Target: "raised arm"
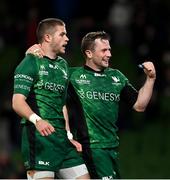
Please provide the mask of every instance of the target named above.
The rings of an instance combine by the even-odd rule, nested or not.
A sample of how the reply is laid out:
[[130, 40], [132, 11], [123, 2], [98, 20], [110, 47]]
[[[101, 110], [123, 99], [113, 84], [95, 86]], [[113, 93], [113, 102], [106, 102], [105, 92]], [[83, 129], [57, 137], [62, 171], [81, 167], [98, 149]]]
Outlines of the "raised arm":
[[138, 95], [137, 100], [134, 105], [133, 107], [136, 111], [141, 112], [145, 111], [146, 108], [151, 98], [153, 91], [154, 84], [156, 79], [156, 73], [155, 68], [152, 62], [146, 62], [142, 64], [144, 69], [144, 71], [146, 75], [146, 80], [144, 84], [139, 91]]

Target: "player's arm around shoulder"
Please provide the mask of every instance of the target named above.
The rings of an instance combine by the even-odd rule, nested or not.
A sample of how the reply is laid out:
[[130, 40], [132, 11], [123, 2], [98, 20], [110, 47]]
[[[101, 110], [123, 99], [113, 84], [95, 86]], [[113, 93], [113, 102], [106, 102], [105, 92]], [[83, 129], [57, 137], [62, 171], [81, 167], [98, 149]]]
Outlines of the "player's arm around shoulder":
[[26, 51], [25, 55], [31, 54], [36, 56], [40, 58], [44, 56], [45, 54], [42, 49], [40, 44], [35, 44], [31, 46], [26, 50]]

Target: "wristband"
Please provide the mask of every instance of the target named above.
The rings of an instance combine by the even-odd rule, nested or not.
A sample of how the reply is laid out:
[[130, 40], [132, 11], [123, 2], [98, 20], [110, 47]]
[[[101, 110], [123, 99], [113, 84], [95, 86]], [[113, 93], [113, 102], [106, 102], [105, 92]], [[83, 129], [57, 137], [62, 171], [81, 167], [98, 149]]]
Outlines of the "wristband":
[[36, 122], [42, 119], [42, 118], [37, 115], [37, 114], [34, 113], [30, 115], [29, 118], [30, 123], [31, 121], [35, 126], [36, 124]]
[[67, 131], [67, 136], [69, 140], [72, 140], [73, 138], [73, 134], [69, 131]]

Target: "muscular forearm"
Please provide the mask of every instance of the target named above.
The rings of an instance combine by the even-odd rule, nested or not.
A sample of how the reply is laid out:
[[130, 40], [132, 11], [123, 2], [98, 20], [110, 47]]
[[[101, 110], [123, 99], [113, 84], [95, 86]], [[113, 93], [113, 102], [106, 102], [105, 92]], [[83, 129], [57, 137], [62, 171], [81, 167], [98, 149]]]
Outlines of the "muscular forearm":
[[142, 88], [139, 91], [138, 97], [136, 102], [133, 107], [136, 111], [141, 112], [143, 112], [146, 108], [151, 98], [153, 90], [155, 79], [147, 77], [146, 81]]
[[26, 99], [23, 95], [19, 94], [14, 94], [12, 101], [12, 106], [14, 110], [18, 115], [27, 119], [29, 119], [30, 115], [34, 113], [26, 102], [25, 99]]

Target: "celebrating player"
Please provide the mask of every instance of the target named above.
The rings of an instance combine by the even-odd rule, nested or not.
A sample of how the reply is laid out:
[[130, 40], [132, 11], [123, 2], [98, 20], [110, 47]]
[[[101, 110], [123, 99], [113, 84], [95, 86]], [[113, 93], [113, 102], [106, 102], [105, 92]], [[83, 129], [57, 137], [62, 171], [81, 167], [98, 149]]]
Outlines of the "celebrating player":
[[[144, 62], [142, 66], [146, 75], [146, 80], [143, 86], [138, 91], [132, 86], [127, 78], [119, 70], [110, 68], [109, 65], [109, 61], [111, 57], [111, 48], [109, 42], [110, 38], [108, 34], [102, 31], [97, 32], [91, 32], [85, 35], [81, 44], [81, 49], [86, 61], [85, 65], [82, 67], [78, 67], [70, 68], [70, 83], [68, 89], [68, 93], [69, 95], [67, 107], [71, 115], [70, 123], [72, 130], [76, 135], [78, 140], [82, 145], [83, 149], [83, 157], [92, 178], [97, 179], [97, 178], [110, 179], [120, 178], [118, 163], [119, 154], [117, 148], [119, 145], [119, 138], [117, 135], [117, 129], [116, 123], [118, 116], [119, 104], [120, 100], [124, 101], [132, 108], [138, 112], [143, 112], [147, 106], [151, 98], [156, 77], [156, 74], [154, 66], [152, 62]], [[41, 52], [41, 49], [37, 44], [28, 49], [27, 53], [32, 53], [36, 55], [33, 51], [37, 47]]]
[[[73, 141], [71, 132], [66, 132], [65, 127], [69, 130], [68, 122], [65, 124], [64, 114], [62, 113], [66, 111], [65, 104], [68, 82], [68, 66], [66, 60], [57, 55], [65, 53], [65, 47], [69, 40], [67, 36], [64, 22], [62, 20], [53, 18], [48, 19], [45, 19], [40, 22], [37, 28], [37, 37], [44, 55], [44, 56], [40, 61], [38, 57], [31, 55], [27, 55], [17, 67], [15, 71], [14, 82], [13, 109], [23, 118], [22, 121], [23, 128], [22, 133], [22, 152], [25, 166], [27, 170], [27, 175], [28, 179], [54, 179], [56, 171], [58, 177], [66, 179], [88, 179], [89, 177], [87, 169], [82, 159], [76, 150], [76, 149], [70, 142], [74, 142], [73, 144], [80, 145], [77, 141], [77, 144]], [[33, 53], [38, 54], [37, 49]]]

